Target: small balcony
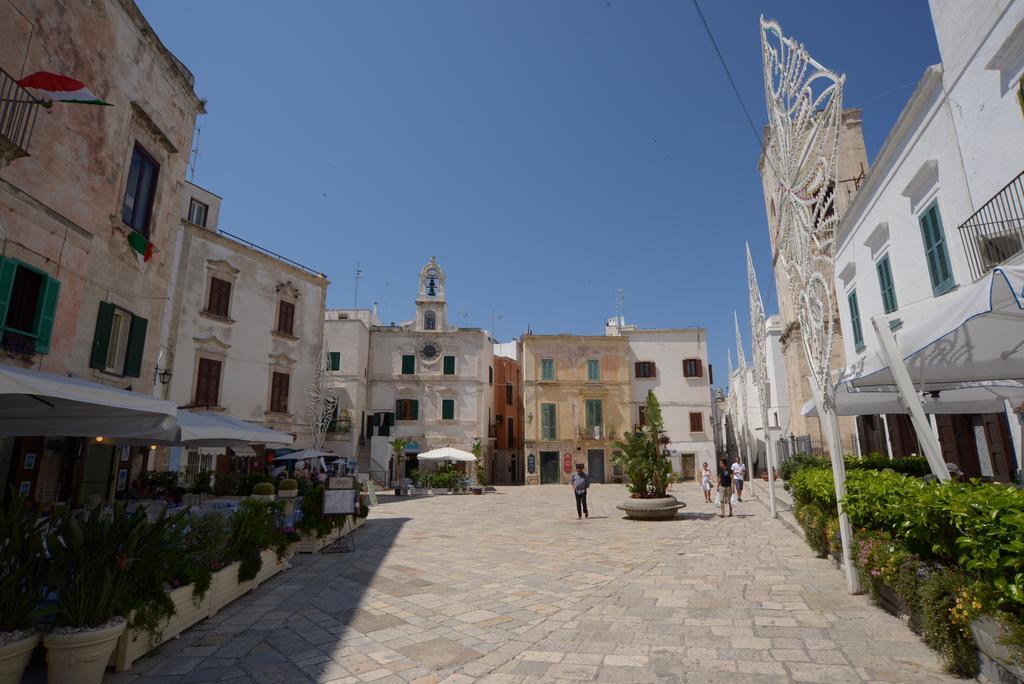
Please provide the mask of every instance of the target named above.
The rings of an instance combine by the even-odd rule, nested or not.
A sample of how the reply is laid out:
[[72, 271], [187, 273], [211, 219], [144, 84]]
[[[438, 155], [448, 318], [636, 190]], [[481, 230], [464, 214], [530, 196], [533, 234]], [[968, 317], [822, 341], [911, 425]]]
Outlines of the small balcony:
[[1014, 179], [958, 228], [973, 280], [977, 280], [999, 265], [1024, 251], [1024, 172]]
[[29, 156], [28, 147], [31, 139], [39, 109], [43, 106], [43, 102], [37, 99], [19, 85], [13, 77], [0, 68], [0, 169], [19, 157]]

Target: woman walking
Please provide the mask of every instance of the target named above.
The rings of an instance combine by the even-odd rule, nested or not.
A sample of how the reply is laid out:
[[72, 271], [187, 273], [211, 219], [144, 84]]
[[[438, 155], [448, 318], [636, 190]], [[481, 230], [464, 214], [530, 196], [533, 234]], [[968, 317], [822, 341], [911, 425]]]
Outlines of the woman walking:
[[707, 462], [704, 462], [701, 477], [700, 484], [706, 503], [712, 503], [711, 493], [712, 487], [712, 473], [711, 473]]
[[732, 517], [733, 513], [731, 500], [732, 490], [732, 474], [725, 458], [719, 460], [718, 473], [718, 481], [717, 494], [720, 499], [721, 511], [717, 517], [725, 517], [725, 511], [727, 504], [729, 509], [728, 517]]

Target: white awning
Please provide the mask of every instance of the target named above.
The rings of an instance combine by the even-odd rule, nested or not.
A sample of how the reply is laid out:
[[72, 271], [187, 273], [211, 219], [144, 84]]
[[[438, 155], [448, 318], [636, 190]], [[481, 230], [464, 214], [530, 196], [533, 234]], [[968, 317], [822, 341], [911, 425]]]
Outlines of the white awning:
[[0, 436], [59, 436], [127, 438], [148, 439], [152, 437], [170, 438], [174, 436], [177, 411], [175, 404], [145, 394], [122, 390], [97, 383], [11, 366], [0, 366]]
[[[1024, 400], [1024, 383], [1001, 384], [930, 391], [923, 394], [921, 399], [925, 413], [938, 415], [996, 413], [1005, 411], [1004, 399], [1016, 403]], [[872, 415], [879, 414], [904, 414], [908, 412], [895, 391], [855, 390], [845, 383], [836, 389], [836, 414], [842, 416]], [[805, 403], [801, 412], [804, 417], [818, 417], [816, 408], [812, 400]]]
[[[904, 307], [900, 312], [921, 314], [908, 316], [908, 323], [893, 333], [915, 387], [921, 391], [1012, 380], [1024, 382], [1024, 258], [1018, 257], [1014, 262], [997, 267], [979, 281], [934, 299]], [[845, 368], [838, 379], [839, 384], [848, 383], [857, 388], [892, 387], [895, 381], [883, 353], [878, 349]]]
[[476, 458], [472, 453], [450, 447], [444, 447], [417, 454], [417, 460], [447, 460], [465, 462], [476, 462]]
[[114, 441], [124, 444], [197, 447], [231, 447], [237, 451], [238, 448], [249, 448], [248, 444], [290, 444], [294, 439], [292, 435], [272, 430], [221, 414], [209, 412], [194, 412], [178, 409], [174, 426], [170, 434], [163, 437], [153, 436], [127, 439], [115, 438]]
[[310, 449], [304, 449], [296, 451], [274, 457], [274, 462], [281, 462], [291, 460], [302, 460], [320, 458], [336, 458], [337, 454], [330, 452], [326, 452]]

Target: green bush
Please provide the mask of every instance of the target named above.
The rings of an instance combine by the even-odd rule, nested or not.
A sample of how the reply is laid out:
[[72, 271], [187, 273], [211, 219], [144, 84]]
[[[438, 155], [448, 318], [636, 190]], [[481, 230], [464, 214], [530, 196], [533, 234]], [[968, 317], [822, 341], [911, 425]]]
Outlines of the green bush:
[[891, 459], [877, 452], [873, 452], [869, 455], [859, 458], [847, 455], [844, 460], [847, 471], [854, 470], [872, 470], [877, 471], [892, 470], [898, 473], [918, 477], [923, 477], [931, 472], [927, 459], [920, 456], [910, 456]]
[[229, 496], [236, 495], [238, 484], [238, 477], [231, 473], [216, 473], [214, 477], [213, 493], [218, 496]]
[[250, 499], [244, 499], [230, 519], [230, 532], [227, 545], [227, 556], [232, 561], [239, 560], [238, 582], [252, 580], [262, 568], [261, 550], [274, 548], [279, 559], [287, 552], [288, 540], [282, 528], [281, 522], [283, 502], [274, 502]]
[[834, 509], [836, 505], [836, 500], [833, 476], [830, 467], [808, 467], [796, 471], [788, 483], [795, 502], [816, 504], [820, 507], [829, 507]]
[[296, 480], [292, 479], [282, 479], [278, 485], [278, 491], [293, 491], [298, 489], [298, 484]]
[[39, 608], [46, 594], [44, 581], [51, 562], [43, 544], [50, 522], [47, 518], [41, 518], [37, 508], [32, 506], [23, 497], [15, 497], [6, 509], [0, 508], [0, 632], [28, 629], [39, 614]]
[[260, 495], [264, 496], [269, 495], [274, 495], [275, 488], [272, 482], [258, 482], [253, 486], [252, 493], [254, 495]]
[[830, 461], [826, 456], [802, 453], [797, 453], [783, 461], [779, 468], [779, 477], [788, 482], [796, 472], [806, 468], [830, 468]]
[[198, 602], [209, 588], [212, 580], [212, 573], [222, 568], [225, 564], [225, 552], [229, 539], [230, 524], [228, 517], [215, 513], [203, 515], [190, 515], [182, 518], [173, 525], [172, 532], [180, 541], [180, 552], [168, 559], [171, 569], [172, 578], [170, 585], [174, 588], [190, 584], [194, 585], [194, 598]]
[[804, 531], [807, 543], [822, 558], [827, 557], [832, 545], [829, 536], [830, 521], [836, 517], [835, 509], [828, 511], [816, 502], [796, 502], [793, 511], [794, 516]]

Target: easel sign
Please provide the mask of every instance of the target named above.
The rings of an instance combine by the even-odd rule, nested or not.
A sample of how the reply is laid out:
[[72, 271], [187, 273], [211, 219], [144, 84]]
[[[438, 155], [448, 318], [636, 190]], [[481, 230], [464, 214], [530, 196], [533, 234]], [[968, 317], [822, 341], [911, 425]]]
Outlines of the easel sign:
[[326, 516], [349, 515], [355, 515], [357, 501], [356, 497], [357, 493], [354, 489], [329, 489], [324, 491], [323, 496], [323, 502], [322, 515]]

